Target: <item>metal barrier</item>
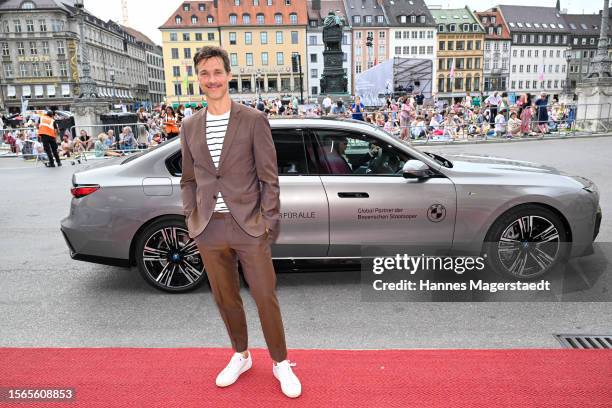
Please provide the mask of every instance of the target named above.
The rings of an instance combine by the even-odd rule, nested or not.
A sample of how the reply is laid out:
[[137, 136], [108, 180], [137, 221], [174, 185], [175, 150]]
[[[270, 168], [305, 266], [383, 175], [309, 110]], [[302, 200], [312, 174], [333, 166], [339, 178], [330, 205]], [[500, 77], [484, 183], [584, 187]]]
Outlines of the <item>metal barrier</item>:
[[[129, 123], [127, 124], [113, 124], [74, 126], [69, 129], [71, 133], [76, 135], [75, 140], [80, 137], [81, 131], [85, 131], [89, 138], [86, 145], [83, 150], [85, 153], [93, 151], [99, 135], [103, 133], [110, 137], [109, 130], [113, 131], [113, 135], [114, 140], [110, 143], [105, 143], [107, 147], [104, 153], [128, 154], [143, 151], [148, 149], [152, 141], [150, 137], [147, 124], [143, 123]], [[125, 144], [121, 136], [125, 127], [130, 127], [133, 139], [133, 143]], [[141, 129], [145, 131], [146, 140], [139, 139]]]

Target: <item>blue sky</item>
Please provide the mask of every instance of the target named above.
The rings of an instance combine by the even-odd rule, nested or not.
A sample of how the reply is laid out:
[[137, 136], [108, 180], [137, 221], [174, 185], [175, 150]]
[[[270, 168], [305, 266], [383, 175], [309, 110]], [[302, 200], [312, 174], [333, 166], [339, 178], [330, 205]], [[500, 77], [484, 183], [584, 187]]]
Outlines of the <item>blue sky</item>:
[[[158, 29], [181, 3], [181, 1], [171, 0], [160, 1], [140, 0], [128, 0], [128, 15], [130, 26], [144, 33], [157, 43], [161, 45], [161, 34]], [[470, 8], [480, 11], [490, 8], [497, 4], [534, 5], [534, 0], [503, 0], [499, 1], [481, 0], [472, 0], [468, 1], [462, 0], [426, 0], [427, 4], [431, 6], [437, 5], [446, 8], [459, 8], [469, 4]], [[122, 15], [120, 0], [85, 0], [85, 5], [87, 9], [97, 16], [105, 20], [111, 19], [120, 22]], [[561, 9], [567, 8], [569, 13], [582, 13], [591, 14], [597, 12], [603, 5], [603, 0], [561, 0]], [[545, 0], [536, 4], [543, 6], [555, 6], [555, 0]]]

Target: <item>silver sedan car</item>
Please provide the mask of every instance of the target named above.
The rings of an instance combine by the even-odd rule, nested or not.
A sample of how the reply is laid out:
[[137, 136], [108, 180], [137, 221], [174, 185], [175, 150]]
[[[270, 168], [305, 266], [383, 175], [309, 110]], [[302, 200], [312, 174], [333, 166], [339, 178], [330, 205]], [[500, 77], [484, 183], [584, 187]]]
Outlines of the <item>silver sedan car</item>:
[[[332, 259], [359, 260], [367, 247], [387, 245], [412, 249], [433, 248], [436, 254], [486, 256], [486, 263], [498, 273], [512, 279], [536, 279], [569, 258], [590, 254], [601, 220], [598, 190], [592, 182], [582, 177], [566, 175], [554, 169], [532, 163], [484, 156], [445, 156], [421, 152], [374, 126], [357, 120], [303, 119], [274, 119], [270, 121], [277, 154], [280, 186], [281, 216], [280, 234], [272, 249], [274, 259], [326, 261]], [[146, 281], [160, 290], [179, 292], [191, 290], [206, 280], [205, 268], [194, 242], [187, 234], [180, 193], [181, 159], [180, 142], [177, 138], [134, 156], [104, 160], [72, 175], [72, 199], [69, 215], [61, 221], [61, 230], [73, 259], [112, 265], [136, 266]]]

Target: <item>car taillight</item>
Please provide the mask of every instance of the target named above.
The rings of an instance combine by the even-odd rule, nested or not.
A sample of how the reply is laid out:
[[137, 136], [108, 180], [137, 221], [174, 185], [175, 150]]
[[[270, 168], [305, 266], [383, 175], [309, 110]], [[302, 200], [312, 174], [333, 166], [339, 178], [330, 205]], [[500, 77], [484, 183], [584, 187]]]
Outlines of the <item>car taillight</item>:
[[71, 188], [71, 192], [74, 197], [77, 198], [81, 198], [89, 195], [100, 189], [100, 185], [96, 185], [94, 186], [89, 186], [75, 187]]

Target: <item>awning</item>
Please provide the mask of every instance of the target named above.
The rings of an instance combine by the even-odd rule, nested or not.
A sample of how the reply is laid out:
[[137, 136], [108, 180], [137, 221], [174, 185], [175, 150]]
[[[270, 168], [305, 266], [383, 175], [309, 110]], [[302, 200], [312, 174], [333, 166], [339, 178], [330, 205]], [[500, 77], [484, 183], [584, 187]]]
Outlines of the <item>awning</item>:
[[32, 96], [31, 95], [31, 87], [29, 85], [26, 85], [22, 86], [22, 95], [26, 97]]
[[56, 92], [55, 87], [55, 85], [47, 85], [47, 95], [50, 97], [54, 97]]
[[14, 86], [10, 85], [8, 85], [7, 88], [8, 97], [15, 97], [16, 95], [16, 88]]
[[40, 97], [38, 96], [42, 97], [44, 94], [44, 90], [42, 85], [35, 85], [35, 96]]

